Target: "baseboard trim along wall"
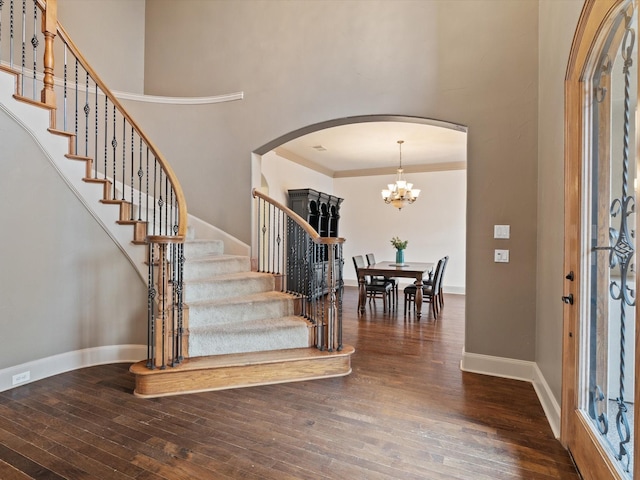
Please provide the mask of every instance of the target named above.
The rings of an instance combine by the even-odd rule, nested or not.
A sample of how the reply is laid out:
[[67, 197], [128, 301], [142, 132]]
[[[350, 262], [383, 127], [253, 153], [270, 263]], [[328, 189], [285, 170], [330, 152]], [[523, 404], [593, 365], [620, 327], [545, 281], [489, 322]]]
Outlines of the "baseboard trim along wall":
[[55, 375], [78, 369], [97, 365], [115, 363], [133, 363], [147, 358], [147, 345], [114, 345], [84, 349], [52, 356], [28, 362], [0, 370], [0, 392]]
[[[466, 291], [465, 286], [443, 286], [443, 292], [449, 294], [457, 294], [464, 295]], [[344, 285], [352, 287], [358, 287], [359, 285], [357, 280], [353, 279], [344, 279]], [[400, 280], [399, 286], [402, 288], [407, 285], [414, 283], [406, 279], [399, 278], [396, 280]]]
[[560, 423], [561, 409], [542, 373], [535, 362], [471, 353], [467, 352], [463, 349], [460, 367], [462, 371], [525, 381], [532, 383], [546, 416], [555, 437], [560, 438]]

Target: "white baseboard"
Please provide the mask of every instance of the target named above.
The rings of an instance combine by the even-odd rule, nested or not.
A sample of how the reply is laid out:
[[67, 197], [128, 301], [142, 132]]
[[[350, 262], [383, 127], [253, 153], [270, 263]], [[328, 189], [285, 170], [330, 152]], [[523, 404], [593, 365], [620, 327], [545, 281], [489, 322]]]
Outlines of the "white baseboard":
[[556, 440], [560, 438], [561, 412], [561, 407], [553, 395], [550, 388], [538, 366], [535, 363], [534, 372], [534, 378], [532, 383], [540, 401]]
[[[55, 375], [77, 369], [103, 364], [136, 362], [147, 358], [147, 347], [143, 345], [114, 345], [112, 346], [97, 347], [74, 351], [35, 360], [0, 370], [0, 392]], [[29, 378], [14, 385], [13, 380], [14, 375], [19, 375]]]
[[[466, 291], [465, 286], [443, 286], [444, 293], [451, 294], [457, 294], [464, 295]], [[356, 279], [344, 279], [344, 285], [352, 287], [358, 287], [358, 283]], [[412, 283], [414, 283], [408, 279], [404, 278], [405, 279], [401, 279], [399, 284], [401, 288]]]
[[463, 349], [460, 367], [462, 371], [525, 381], [532, 383], [546, 416], [555, 437], [560, 438], [560, 417], [561, 411], [560, 406], [554, 397], [542, 373], [535, 362], [484, 355], [480, 354], [468, 353]]

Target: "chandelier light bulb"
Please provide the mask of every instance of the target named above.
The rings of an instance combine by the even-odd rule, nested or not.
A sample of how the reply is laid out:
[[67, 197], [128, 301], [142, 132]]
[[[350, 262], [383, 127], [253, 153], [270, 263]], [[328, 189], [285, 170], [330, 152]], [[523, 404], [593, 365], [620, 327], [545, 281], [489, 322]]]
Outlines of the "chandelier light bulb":
[[413, 184], [406, 181], [403, 176], [402, 159], [402, 146], [403, 140], [398, 140], [399, 148], [399, 166], [395, 183], [386, 185], [389, 188], [381, 190], [381, 195], [386, 204], [390, 204], [400, 210], [407, 204], [411, 204], [419, 197], [420, 191], [419, 189], [413, 189]]

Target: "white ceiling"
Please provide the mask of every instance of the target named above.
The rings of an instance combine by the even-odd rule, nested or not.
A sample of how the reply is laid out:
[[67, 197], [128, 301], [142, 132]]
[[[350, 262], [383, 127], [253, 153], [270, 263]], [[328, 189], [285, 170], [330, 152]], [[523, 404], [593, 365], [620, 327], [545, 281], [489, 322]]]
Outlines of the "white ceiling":
[[[465, 127], [432, 125], [421, 123], [412, 123], [392, 121], [380, 121], [378, 122], [352, 123], [319, 130], [299, 137], [281, 145], [278, 149], [283, 149], [324, 169], [336, 172], [369, 169], [390, 168], [395, 170], [399, 163], [399, 149], [398, 140], [404, 140], [402, 147], [402, 166], [426, 166], [445, 163], [466, 161], [466, 131]], [[322, 146], [326, 150], [320, 151], [316, 146]]]

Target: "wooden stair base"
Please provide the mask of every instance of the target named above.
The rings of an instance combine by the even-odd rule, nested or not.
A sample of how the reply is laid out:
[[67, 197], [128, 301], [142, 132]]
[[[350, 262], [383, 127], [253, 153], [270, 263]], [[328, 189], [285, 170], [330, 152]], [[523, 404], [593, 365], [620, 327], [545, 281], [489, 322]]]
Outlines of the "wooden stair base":
[[151, 370], [146, 367], [146, 360], [133, 364], [129, 369], [135, 376], [135, 385], [134, 395], [145, 398], [150, 398], [173, 395], [272, 384], [345, 376], [351, 373], [351, 356], [355, 351], [354, 347], [345, 344], [341, 352], [332, 352], [320, 351], [314, 347], [273, 351], [223, 355], [185, 359], [180, 366]]

